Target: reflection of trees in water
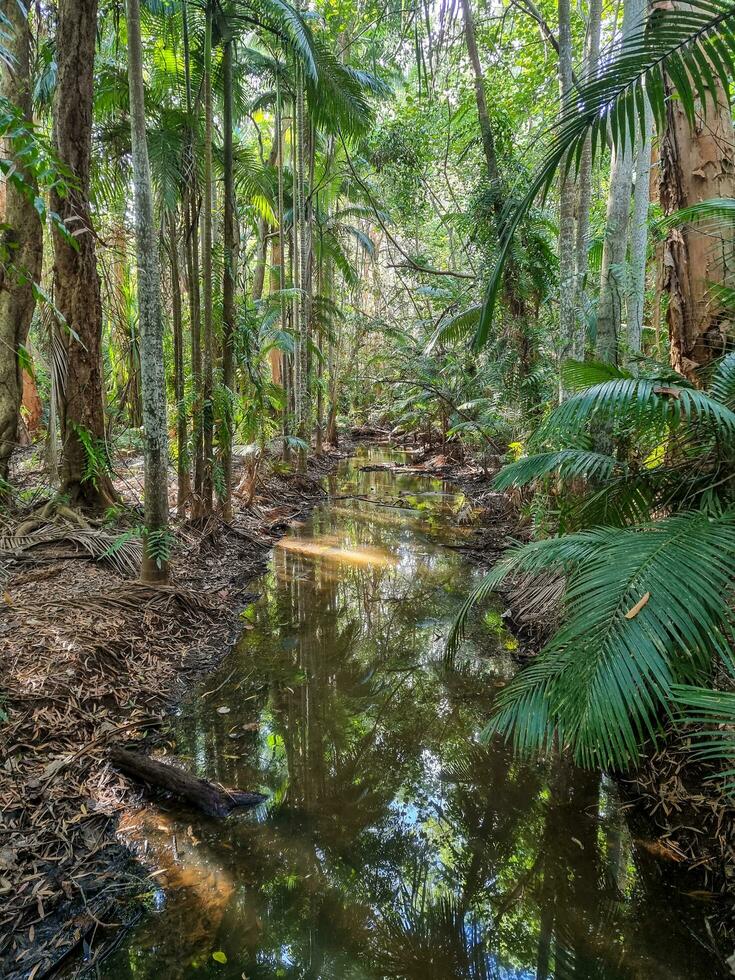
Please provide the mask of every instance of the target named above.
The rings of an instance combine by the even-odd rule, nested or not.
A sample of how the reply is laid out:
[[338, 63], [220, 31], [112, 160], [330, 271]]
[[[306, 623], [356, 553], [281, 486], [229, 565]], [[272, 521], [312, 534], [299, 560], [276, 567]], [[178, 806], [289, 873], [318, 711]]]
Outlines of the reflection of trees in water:
[[[148, 973], [138, 957], [135, 974], [153, 976], [168, 952], [173, 963], [187, 931], [187, 957], [196, 936], [204, 964], [211, 949], [224, 948], [233, 970], [220, 976], [340, 978], [406, 977], [421, 980], [483, 980], [498, 977], [579, 980], [680, 976], [675, 940], [662, 951], [621, 901], [631, 861], [630, 843], [618, 819], [600, 825], [601, 779], [561, 764], [522, 766], [502, 746], [477, 744], [497, 679], [478, 666], [451, 670], [426, 657], [436, 639], [431, 623], [447, 617], [466, 588], [470, 571], [453, 554], [428, 552], [411, 564], [411, 574], [384, 566], [350, 566], [279, 550], [256, 613], [257, 627], [223, 666], [220, 680], [234, 676], [218, 693], [193, 705], [179, 741], [184, 750], [206, 762], [208, 776], [250, 787], [265, 782], [273, 795], [265, 817], [194, 827], [207, 861], [218, 863], [234, 886], [216, 936], [186, 925], [186, 908], [196, 917], [196, 903], [174, 905], [168, 934], [158, 926]], [[338, 536], [353, 550], [365, 544], [385, 548], [396, 536], [390, 526], [350, 519], [343, 507], [337, 518], [324, 513], [304, 534]], [[217, 704], [230, 705], [230, 714], [217, 715]], [[383, 474], [370, 474], [379, 487]]]

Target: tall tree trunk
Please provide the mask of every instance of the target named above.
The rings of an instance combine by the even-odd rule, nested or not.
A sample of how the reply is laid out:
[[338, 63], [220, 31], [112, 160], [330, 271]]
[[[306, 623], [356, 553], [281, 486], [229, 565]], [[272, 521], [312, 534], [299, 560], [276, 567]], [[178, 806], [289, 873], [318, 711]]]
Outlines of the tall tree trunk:
[[645, 127], [644, 135], [638, 134], [635, 168], [635, 182], [633, 212], [631, 221], [630, 278], [627, 306], [627, 349], [630, 356], [641, 353], [646, 279], [646, 267], [648, 248], [648, 221], [653, 119], [653, 114], [646, 98], [644, 119]]
[[473, 71], [473, 79], [482, 143], [494, 200], [498, 197], [498, 189], [497, 185], [499, 174], [493, 132], [486, 101], [483, 72], [478, 50], [475, 32], [474, 19], [469, 0], [461, 0], [464, 21], [466, 45]]
[[[576, 359], [582, 359], [585, 355], [587, 327], [586, 319], [585, 282], [588, 271], [588, 260], [590, 229], [590, 215], [592, 192], [592, 139], [588, 137], [584, 144], [577, 176], [578, 197], [576, 207], [575, 280], [576, 323], [573, 352]], [[591, 79], [597, 72], [599, 62], [602, 14], [602, 0], [590, 0], [586, 44], [584, 75], [585, 80]]]
[[227, 409], [222, 424], [222, 449], [223, 489], [221, 501], [224, 520], [232, 519], [232, 483], [233, 467], [232, 454], [234, 419], [233, 406], [235, 394], [234, 389], [235, 281], [236, 259], [234, 211], [235, 198], [233, 148], [233, 41], [229, 38], [224, 45], [224, 116], [223, 120], [224, 134], [224, 225], [223, 232], [224, 254], [223, 287], [223, 345], [222, 378]]
[[174, 391], [176, 403], [177, 431], [177, 515], [181, 518], [185, 517], [187, 504], [191, 496], [186, 406], [185, 399], [183, 324], [180, 265], [176, 213], [172, 210], [169, 214], [169, 249], [172, 295], [172, 315], [174, 350]]
[[202, 215], [202, 251], [204, 326], [202, 367], [203, 371], [203, 406], [202, 417], [204, 465], [202, 487], [202, 505], [205, 513], [212, 512], [213, 496], [213, 346], [214, 341], [213, 330], [212, 204], [213, 190], [213, 108], [212, 85], [212, 45], [213, 13], [212, 0], [207, 0], [206, 11], [204, 60], [204, 100], [205, 122], [204, 149], [204, 181]]
[[310, 245], [308, 238], [305, 191], [306, 137], [305, 103], [302, 71], [299, 65], [297, 69], [296, 98], [296, 174], [297, 192], [296, 223], [298, 227], [298, 248], [297, 262], [299, 270], [299, 285], [300, 289], [298, 349], [299, 365], [299, 398], [297, 408], [298, 415], [299, 437], [306, 445], [298, 451], [299, 472], [306, 472], [309, 432], [309, 418], [308, 338], [309, 328], [309, 319], [308, 288]]
[[270, 229], [266, 220], [262, 217], [258, 219], [257, 230], [257, 237], [255, 257], [255, 266], [253, 274], [252, 295], [254, 301], [258, 301], [262, 298], [265, 282], [265, 276], [267, 261], [267, 249]]
[[[672, 366], [691, 380], [697, 380], [699, 371], [724, 353], [733, 336], [732, 324], [719, 302], [713, 284], [732, 284], [735, 267], [731, 235], [720, 239], [712, 236], [710, 229], [690, 225], [669, 230], [664, 248], [664, 288], [670, 293], [667, 313]], [[720, 89], [716, 105], [710, 96], [706, 106], [697, 106], [696, 127], [691, 128], [679, 100], [673, 97], [668, 100], [666, 127], [661, 144], [660, 177], [660, 199], [665, 215], [703, 200], [735, 197], [735, 143], [732, 118], [726, 93]]]
[[163, 322], [161, 311], [159, 254], [155, 223], [147, 143], [139, 0], [127, 0], [128, 67], [136, 227], [137, 261], [137, 288], [139, 315], [142, 403], [143, 411], [145, 474], [145, 528], [142, 573], [143, 581], [165, 581], [168, 577], [168, 440], [163, 345]]
[[[595, 355], [598, 360], [618, 365], [622, 314], [626, 293], [626, 274], [625, 265], [627, 246], [627, 236], [631, 199], [633, 164], [633, 148], [629, 137], [623, 150], [613, 152], [608, 197], [606, 227], [601, 269], [600, 290], [597, 317]], [[625, 0], [621, 43], [625, 43], [634, 28], [639, 26], [643, 8], [641, 0]]]
[[[43, 227], [32, 201], [8, 183], [3, 209], [0, 213], [0, 223], [7, 225], [2, 237], [2, 251], [8, 253], [10, 268], [0, 271], [0, 342], [3, 352], [0, 362], [0, 482], [0, 494], [8, 478], [10, 457], [17, 443], [19, 413], [23, 392], [23, 384], [19, 350], [26, 342], [35, 306], [33, 286], [41, 277], [43, 249]], [[13, 63], [12, 71], [5, 67], [0, 72], [0, 94], [17, 107], [28, 121], [32, 122], [32, 100], [30, 62], [31, 34], [29, 22], [19, 3], [11, 2], [4, 6], [8, 25], [6, 44]], [[20, 164], [18, 174], [35, 190], [35, 180]]]
[[57, 75], [54, 103], [54, 141], [57, 154], [75, 177], [75, 186], [66, 197], [52, 190], [51, 207], [75, 234], [75, 248], [56, 227], [53, 232], [55, 261], [55, 303], [68, 326], [60, 326], [67, 358], [65, 383], [60, 415], [62, 445], [61, 488], [73, 504], [92, 509], [104, 508], [116, 499], [109, 474], [109, 461], [105, 439], [101, 351], [102, 315], [99, 277], [97, 272], [95, 238], [89, 206], [94, 64], [97, 23], [97, 0], [59, 0], [56, 35]]
[[187, 136], [185, 174], [186, 183], [184, 208], [186, 229], [186, 255], [191, 345], [191, 362], [193, 393], [192, 426], [192, 445], [194, 488], [192, 513], [196, 517], [201, 507], [204, 473], [202, 410], [201, 302], [200, 284], [199, 219], [197, 204], [197, 171], [195, 155], [195, 134], [193, 118], [193, 105], [188, 17], [188, 0], [182, 0], [182, 20], [186, 100], [189, 129]]
[[[575, 345], [576, 309], [575, 226], [576, 189], [572, 173], [564, 174], [563, 168], [560, 177], [559, 226], [558, 248], [559, 252], [559, 315], [561, 360], [565, 360], [573, 353]], [[566, 105], [572, 91], [573, 83], [571, 17], [570, 0], [558, 0], [559, 40], [559, 88], [562, 107]]]
[[[286, 247], [284, 221], [285, 207], [283, 127], [283, 106], [279, 80], [276, 84], [277, 99], [276, 104], [277, 174], [278, 196], [278, 250], [279, 254], [278, 273], [278, 288], [282, 291], [285, 287], [285, 277]], [[288, 460], [290, 456], [289, 440], [290, 436], [290, 387], [288, 351], [280, 351], [281, 374], [284, 391], [284, 400], [282, 414], [282, 430], [284, 442], [283, 450], [284, 460]], [[282, 294], [279, 301], [280, 311], [280, 329], [284, 332], [287, 328], [287, 307], [285, 298]]]

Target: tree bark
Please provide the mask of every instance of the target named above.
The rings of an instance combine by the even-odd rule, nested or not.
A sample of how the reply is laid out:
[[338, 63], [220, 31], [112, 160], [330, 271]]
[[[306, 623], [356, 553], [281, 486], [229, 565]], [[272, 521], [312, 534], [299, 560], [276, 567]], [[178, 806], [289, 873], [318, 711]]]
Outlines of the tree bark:
[[[592, 192], [592, 144], [589, 136], [584, 144], [577, 176], [578, 196], [576, 208], [575, 277], [576, 326], [574, 341], [574, 358], [581, 359], [585, 356], [587, 325], [586, 321], [585, 282], [587, 276], [590, 229], [590, 215]], [[602, 11], [602, 0], [590, 0], [584, 76], [585, 80], [591, 79], [597, 73], [600, 51]]]
[[53, 233], [55, 261], [55, 303], [65, 321], [60, 327], [67, 357], [66, 374], [60, 417], [62, 447], [61, 488], [72, 504], [95, 510], [105, 507], [117, 499], [109, 475], [110, 466], [105, 439], [101, 350], [102, 312], [94, 233], [89, 205], [91, 143], [93, 116], [94, 61], [97, 23], [97, 0], [59, 0], [56, 32], [57, 78], [54, 102], [54, 141], [57, 154], [74, 175], [76, 185], [65, 198], [55, 190], [51, 192], [51, 206], [75, 235], [76, 249], [55, 227]]
[[499, 174], [493, 131], [487, 107], [484, 84], [484, 78], [478, 50], [475, 32], [474, 19], [469, 0], [461, 0], [464, 21], [466, 45], [473, 71], [473, 80], [483, 148], [494, 200], [498, 190], [497, 185]]
[[642, 347], [642, 333], [643, 329], [648, 243], [648, 221], [653, 119], [653, 115], [647, 98], [645, 104], [645, 131], [642, 136], [639, 132], [635, 166], [635, 180], [633, 212], [631, 223], [630, 274], [630, 282], [627, 305], [627, 352], [631, 355], [640, 354]]
[[202, 215], [202, 254], [204, 326], [202, 368], [203, 372], [203, 408], [202, 412], [203, 454], [202, 506], [205, 513], [212, 512], [213, 496], [213, 355], [213, 270], [212, 255], [213, 137], [212, 54], [212, 40], [213, 18], [212, 0], [207, 0], [206, 11], [204, 62], [204, 100], [205, 122], [204, 145], [204, 185]]
[[[627, 236], [631, 199], [633, 164], [633, 148], [628, 137], [625, 147], [613, 152], [608, 197], [606, 227], [602, 260], [596, 334], [595, 355], [598, 360], [617, 365], [619, 358], [620, 334], [626, 290], [626, 268]], [[621, 44], [629, 37], [633, 29], [639, 25], [643, 8], [640, 0], [625, 0]]]
[[[43, 250], [43, 228], [38, 214], [32, 202], [11, 184], [2, 181], [6, 189], [4, 206], [0, 213], [0, 222], [7, 226], [3, 234], [3, 250], [8, 252], [10, 267], [0, 272], [0, 342], [3, 352], [0, 362], [0, 482], [0, 493], [8, 479], [10, 458], [18, 440], [18, 421], [23, 392], [22, 370], [18, 352], [26, 343], [35, 305], [33, 286], [41, 277]], [[5, 14], [8, 19], [6, 45], [13, 62], [13, 69], [4, 66], [0, 74], [0, 94], [18, 108], [28, 122], [32, 122], [32, 96], [30, 62], [31, 32], [28, 19], [17, 2], [5, 4]], [[37, 186], [31, 174], [19, 164], [18, 173], [35, 191]]]
[[[732, 323], [722, 308], [713, 285], [731, 284], [735, 265], [731, 235], [719, 239], [712, 235], [712, 229], [691, 225], [669, 230], [664, 247], [664, 288], [669, 294], [667, 315], [672, 366], [691, 380], [697, 380], [701, 370], [726, 351], [735, 333]], [[666, 128], [661, 143], [660, 178], [660, 198], [663, 211], [668, 215], [681, 208], [713, 198], [731, 198], [735, 196], [735, 140], [728, 98], [724, 91], [719, 91], [717, 103], [709, 97], [706, 106], [698, 105], [695, 128], [691, 128], [679, 100], [673, 97], [668, 100]]]
[[[558, 249], [559, 261], [559, 320], [561, 361], [565, 360], [573, 353], [575, 346], [576, 306], [575, 227], [576, 190], [572, 173], [564, 174], [563, 169], [560, 178], [559, 225]], [[561, 105], [565, 106], [572, 91], [573, 83], [571, 22], [570, 0], [558, 0], [559, 40], [559, 86]]]
[[224, 519], [229, 521], [232, 517], [232, 488], [233, 466], [232, 454], [234, 415], [232, 408], [235, 395], [234, 389], [235, 281], [236, 257], [234, 215], [235, 194], [233, 160], [233, 41], [228, 39], [224, 45], [223, 73], [224, 77], [224, 224], [223, 233], [224, 255], [223, 288], [223, 345], [222, 380], [227, 408], [222, 423], [222, 450], [223, 488], [221, 504]]
[[192, 444], [194, 489], [192, 513], [195, 517], [200, 512], [203, 486], [204, 466], [202, 412], [201, 302], [200, 283], [199, 220], [197, 205], [197, 172], [195, 154], [195, 134], [193, 122], [193, 106], [188, 18], [188, 0], [182, 0], [182, 22], [186, 103], [190, 127], [187, 137], [186, 154], [186, 184], [184, 209], [186, 229], [186, 255], [191, 345], [191, 365], [193, 390], [192, 427]]
[[136, 226], [137, 261], [137, 288], [139, 321], [145, 469], [144, 478], [145, 530], [141, 578], [147, 582], [164, 581], [168, 578], [168, 545], [166, 537], [169, 513], [168, 502], [168, 438], [163, 346], [163, 322], [161, 312], [159, 254], [155, 224], [147, 142], [139, 0], [127, 0], [128, 69]]
[[173, 209], [169, 214], [169, 250], [172, 298], [172, 317], [174, 352], [174, 390], [176, 405], [177, 433], [177, 516], [183, 519], [186, 515], [186, 508], [191, 496], [185, 390], [182, 296], [179, 256], [179, 243], [176, 214]]
[[309, 295], [309, 278], [310, 246], [307, 224], [307, 209], [305, 189], [306, 147], [306, 128], [304, 86], [301, 68], [297, 66], [296, 105], [296, 137], [297, 153], [296, 160], [297, 204], [296, 213], [297, 217], [299, 250], [297, 258], [299, 269], [299, 284], [300, 288], [298, 349], [299, 369], [298, 435], [305, 445], [298, 453], [298, 468], [301, 473], [306, 473], [308, 450], [308, 445], [310, 440], [309, 425], [310, 402], [309, 395], [308, 350], [310, 310]]

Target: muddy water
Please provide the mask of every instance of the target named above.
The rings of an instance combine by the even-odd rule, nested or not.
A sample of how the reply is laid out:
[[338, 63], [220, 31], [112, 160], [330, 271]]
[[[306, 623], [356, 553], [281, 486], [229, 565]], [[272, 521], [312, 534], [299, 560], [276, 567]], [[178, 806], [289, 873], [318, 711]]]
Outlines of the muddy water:
[[479, 573], [443, 544], [460, 538], [467, 504], [436, 480], [359, 469], [388, 457], [366, 449], [330, 481], [331, 500], [277, 546], [268, 574], [255, 586], [263, 596], [244, 613], [242, 641], [176, 720], [177, 751], [201, 774], [230, 785], [265, 791], [270, 799], [259, 811], [216, 823], [190, 813], [153, 808], [134, 818], [129, 834], [145, 844], [149, 862], [162, 869], [150, 879], [149, 911], [98, 973], [107, 978], [321, 978], [358, 980], [389, 977], [423, 980], [541, 978], [680, 980], [720, 975], [699, 937], [706, 909], [683, 893], [688, 886], [656, 849], [630, 829], [609, 779], [561, 765], [520, 765], [500, 746], [479, 739], [495, 693], [512, 674], [514, 639], [503, 629], [502, 608], [478, 613], [460, 663], [450, 671], [441, 663], [442, 638], [454, 613]]

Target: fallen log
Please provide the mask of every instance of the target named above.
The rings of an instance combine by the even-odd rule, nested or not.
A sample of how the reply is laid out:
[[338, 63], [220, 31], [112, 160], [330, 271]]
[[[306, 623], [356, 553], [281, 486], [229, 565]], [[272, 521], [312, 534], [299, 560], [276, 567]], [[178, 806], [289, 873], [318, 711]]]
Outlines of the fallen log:
[[113, 765], [124, 774], [153, 788], [167, 791], [199, 809], [208, 815], [222, 818], [227, 816], [235, 808], [256, 806], [267, 798], [261, 794], [223, 787], [190, 774], [172, 765], [168, 765], [143, 755], [119, 748], [111, 748], [109, 757]]

